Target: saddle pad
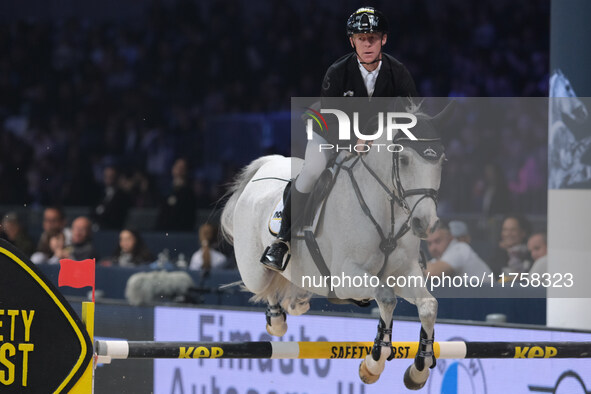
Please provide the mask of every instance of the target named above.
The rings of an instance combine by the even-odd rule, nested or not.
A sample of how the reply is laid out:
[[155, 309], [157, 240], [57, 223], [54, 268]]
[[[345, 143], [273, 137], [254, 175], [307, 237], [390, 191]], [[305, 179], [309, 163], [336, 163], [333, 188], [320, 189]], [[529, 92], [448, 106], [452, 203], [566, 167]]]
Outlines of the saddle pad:
[[[328, 196], [334, 184], [333, 179], [337, 171], [336, 168], [336, 159], [331, 168], [325, 170], [316, 182], [307, 202], [305, 210], [301, 215], [303, 222], [301, 227], [292, 235], [296, 238], [304, 238], [304, 230], [311, 231], [316, 235], [321, 216]], [[269, 217], [268, 227], [271, 234], [275, 236], [279, 233], [280, 229], [284, 205], [283, 196], [276, 205], [270, 218]]]
[[[280, 230], [281, 223], [282, 219], [282, 213], [284, 206], [282, 197], [277, 203], [273, 211], [273, 213], [270, 217], [268, 223], [268, 227], [269, 231], [273, 236], [277, 236]], [[311, 226], [306, 226], [305, 229], [310, 230], [315, 234], [318, 226], [319, 220], [325, 204], [326, 198], [324, 198], [316, 209], [313, 222]], [[303, 229], [299, 229], [295, 235], [296, 238], [303, 238]]]

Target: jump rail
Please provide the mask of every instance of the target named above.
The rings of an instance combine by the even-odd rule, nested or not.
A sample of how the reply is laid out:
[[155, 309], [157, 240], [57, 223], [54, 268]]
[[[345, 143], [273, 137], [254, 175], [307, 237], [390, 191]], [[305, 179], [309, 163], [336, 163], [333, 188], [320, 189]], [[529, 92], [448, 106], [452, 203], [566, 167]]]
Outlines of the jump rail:
[[[373, 342], [165, 342], [143, 341], [100, 341], [95, 342], [95, 350], [98, 356], [105, 359], [198, 359], [202, 358], [243, 359], [357, 359], [363, 358], [372, 351]], [[492, 358], [501, 359], [516, 358], [591, 358], [591, 342], [474, 342], [450, 341], [450, 342], [434, 342], [434, 352], [438, 359], [477, 359]], [[392, 342], [395, 358], [404, 359], [413, 358], [417, 355], [418, 342]]]

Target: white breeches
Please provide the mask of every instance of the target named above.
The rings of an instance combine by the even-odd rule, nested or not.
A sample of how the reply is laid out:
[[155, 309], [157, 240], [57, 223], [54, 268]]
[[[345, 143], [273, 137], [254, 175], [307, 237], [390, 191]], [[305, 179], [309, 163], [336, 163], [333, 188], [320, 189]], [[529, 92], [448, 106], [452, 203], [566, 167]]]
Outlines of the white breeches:
[[320, 150], [320, 144], [329, 144], [325, 139], [316, 133], [313, 133], [312, 139], [308, 141], [305, 153], [305, 157], [304, 164], [300, 173], [295, 182], [295, 188], [302, 193], [310, 193], [312, 190], [316, 181], [320, 176], [326, 167], [333, 151], [328, 149]]

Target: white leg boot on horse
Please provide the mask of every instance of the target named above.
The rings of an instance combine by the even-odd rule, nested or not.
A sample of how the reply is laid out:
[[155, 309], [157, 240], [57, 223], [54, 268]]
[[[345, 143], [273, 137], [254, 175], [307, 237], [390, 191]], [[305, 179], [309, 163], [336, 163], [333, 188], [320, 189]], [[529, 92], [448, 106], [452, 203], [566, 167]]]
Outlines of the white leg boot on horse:
[[286, 314], [284, 309], [277, 303], [276, 299], [270, 298], [268, 300], [268, 306], [265, 313], [267, 322], [266, 329], [269, 334], [273, 336], [282, 337], [287, 331]]
[[419, 347], [413, 364], [408, 367], [404, 375], [404, 382], [406, 387], [411, 390], [419, 390], [424, 386], [429, 376], [429, 369], [436, 367], [436, 361], [433, 350], [434, 334], [434, 326], [437, 314], [438, 301], [424, 289], [425, 298], [418, 298], [414, 300], [417, 307], [422, 327], [421, 327]]
[[393, 313], [397, 303], [397, 299], [392, 288], [386, 286], [379, 289], [376, 299], [380, 312], [380, 320], [378, 326], [378, 330], [372, 350], [361, 363], [359, 369], [359, 374], [360, 378], [364, 383], [369, 384], [375, 383], [379, 378], [385, 367], [385, 362], [390, 360], [393, 356], [391, 341], [392, 337], [392, 333]]

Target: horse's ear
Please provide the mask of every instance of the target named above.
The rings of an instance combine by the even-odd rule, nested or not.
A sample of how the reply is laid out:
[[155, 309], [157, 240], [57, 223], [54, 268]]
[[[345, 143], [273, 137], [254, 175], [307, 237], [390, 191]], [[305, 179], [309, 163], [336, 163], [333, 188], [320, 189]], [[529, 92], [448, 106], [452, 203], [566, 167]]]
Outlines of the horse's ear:
[[433, 117], [431, 121], [435, 128], [442, 131], [449, 122], [453, 116], [457, 105], [455, 100], [451, 100], [446, 106], [440, 113]]

